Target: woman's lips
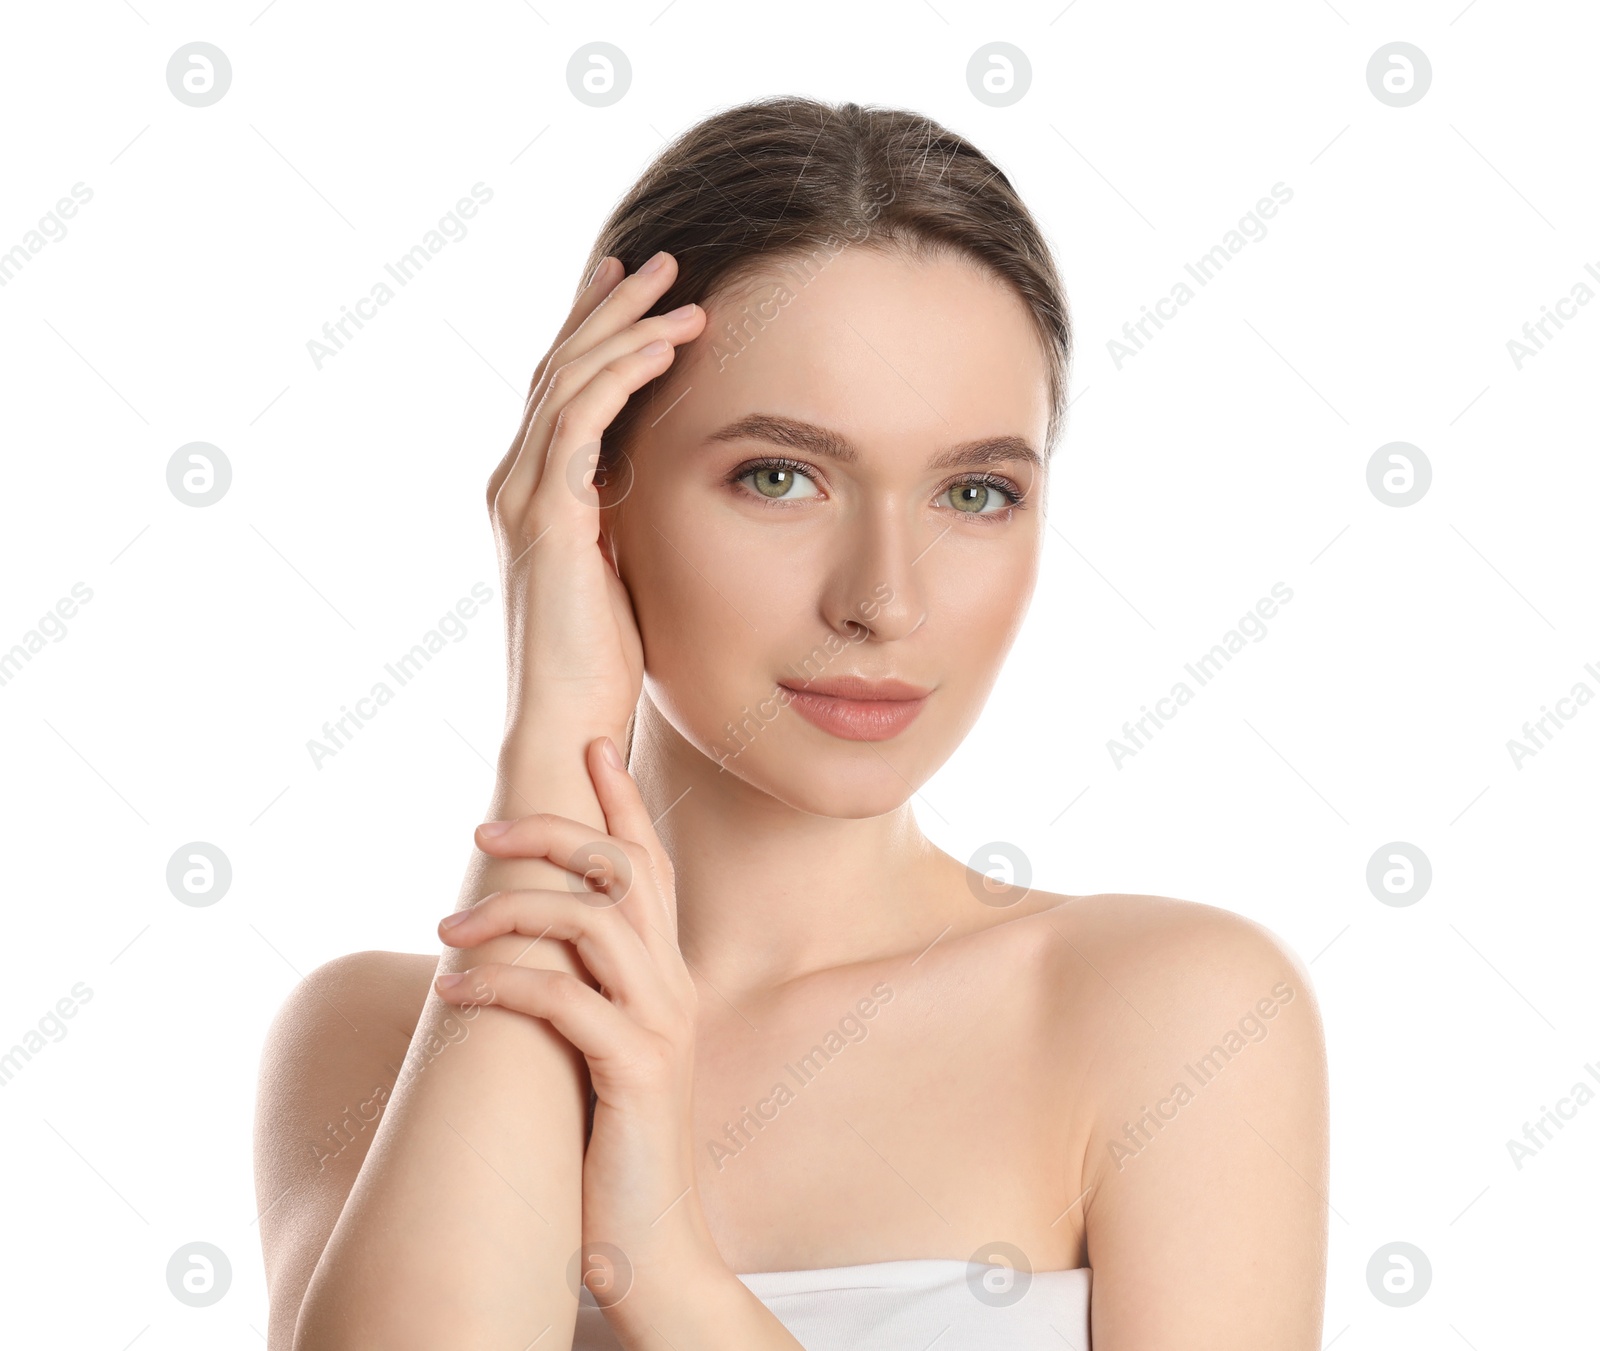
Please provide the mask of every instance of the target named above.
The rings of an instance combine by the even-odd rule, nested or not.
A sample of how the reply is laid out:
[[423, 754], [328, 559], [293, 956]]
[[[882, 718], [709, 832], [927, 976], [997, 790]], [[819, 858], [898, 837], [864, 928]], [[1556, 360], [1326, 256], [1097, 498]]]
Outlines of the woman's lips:
[[915, 698], [893, 699], [865, 699], [830, 695], [786, 685], [781, 685], [790, 695], [789, 705], [805, 719], [821, 729], [843, 739], [857, 741], [884, 741], [898, 735], [917, 717], [928, 699], [926, 694]]

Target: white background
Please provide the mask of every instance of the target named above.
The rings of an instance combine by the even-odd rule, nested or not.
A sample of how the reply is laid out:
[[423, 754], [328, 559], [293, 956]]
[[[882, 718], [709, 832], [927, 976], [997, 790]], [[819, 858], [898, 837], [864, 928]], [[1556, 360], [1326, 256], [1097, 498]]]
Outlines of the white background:
[[[248, 1151], [258, 1052], [271, 1017], [303, 973], [348, 950], [434, 950], [487, 802], [503, 700], [498, 583], [482, 488], [515, 429], [529, 373], [561, 320], [597, 225], [664, 140], [718, 107], [776, 92], [913, 108], [968, 136], [1010, 175], [1058, 251], [1080, 347], [1053, 479], [1048, 554], [1028, 625], [977, 730], [918, 798], [923, 828], [960, 858], [997, 839], [1020, 845], [1046, 890], [1154, 892], [1231, 908], [1272, 928], [1307, 961], [1327, 1020], [1334, 1146], [1325, 1344], [1510, 1348], [1591, 1338], [1598, 1102], [1517, 1169], [1506, 1144], [1600, 1063], [1592, 855], [1600, 708], [1591, 703], [1519, 769], [1506, 743], [1600, 662], [1594, 594], [1597, 304], [1588, 305], [1518, 370], [1506, 344], [1600, 264], [1594, 161], [1600, 22], [1584, 3], [986, 3], [570, 5], [499, 0], [439, 7], [106, 3], [7, 6], [0, 69], [6, 144], [0, 250], [12, 248], [80, 181], [93, 199], [0, 290], [4, 449], [0, 649], [11, 647], [78, 582], [94, 595], [0, 692], [9, 975], [0, 989], [0, 1053], [82, 982], [93, 996], [0, 1091], [9, 1342], [91, 1348], [261, 1346], [266, 1309]], [[314, 768], [305, 743], [480, 581], [497, 599], [337, 757]], [[1137, 756], [1116, 767], [1105, 744], [1279, 581], [1295, 594], [1250, 646]], [[469, 229], [319, 371], [305, 346], [480, 180], [494, 192]], [[1120, 370], [1107, 345], [1280, 181], [1294, 192], [1268, 229]], [[188, 841], [211, 841], [232, 861], [232, 888], [212, 907], [180, 905], [166, 885], [167, 860]], [[168, 1257], [198, 1239], [230, 1256], [233, 1287], [211, 1308], [188, 1309], [166, 1289]], [[1388, 841], [1411, 842], [1432, 861], [1432, 888], [1413, 906], [1381, 905], [1366, 885], [1367, 860]], [[591, 40], [617, 44], [633, 64], [628, 96], [597, 110], [568, 92], [567, 59]], [[166, 487], [167, 461], [190, 440], [222, 447], [234, 481], [214, 507], [184, 506]], [[168, 57], [197, 39], [228, 53], [233, 84], [212, 107], [186, 107], [166, 86]], [[1433, 1285], [1418, 1304], [1391, 1309], [1368, 1290], [1368, 1259], [1398, 1239], [1429, 1255]], [[1395, 109], [1368, 90], [1368, 57], [1391, 40], [1419, 45], [1433, 66], [1427, 95]], [[1415, 506], [1384, 505], [1365, 480], [1372, 452], [1396, 439], [1422, 448], [1434, 480]], [[1026, 97], [996, 109], [969, 92], [967, 61], [994, 40], [1019, 46], [1032, 65]]]

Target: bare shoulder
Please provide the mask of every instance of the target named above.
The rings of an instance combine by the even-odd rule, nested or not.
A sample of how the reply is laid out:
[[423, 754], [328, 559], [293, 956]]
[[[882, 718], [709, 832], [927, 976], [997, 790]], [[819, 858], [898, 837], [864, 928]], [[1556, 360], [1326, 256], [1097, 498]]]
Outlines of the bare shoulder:
[[1076, 897], [1050, 897], [1033, 918], [1054, 932], [1064, 978], [1075, 970], [1086, 991], [1127, 1005], [1133, 994], [1117, 995], [1115, 986], [1125, 983], [1136, 993], [1145, 993], [1153, 1022], [1201, 1011], [1210, 995], [1235, 997], [1260, 987], [1264, 994], [1280, 981], [1289, 981], [1297, 996], [1313, 1001], [1308, 972], [1300, 958], [1282, 938], [1262, 924], [1224, 908], [1156, 895], [1108, 893]]
[[1314, 1156], [1326, 1132], [1326, 1048], [1321, 1013], [1305, 962], [1280, 936], [1255, 920], [1220, 907], [1155, 895], [1101, 894], [1076, 897], [1050, 897], [1022, 922], [1034, 928], [1039, 970], [1051, 999], [1051, 1023], [1066, 1050], [1058, 1063], [1072, 1077], [1085, 1149], [1085, 1184], [1149, 1144], [1160, 1130], [1161, 1114], [1200, 1097], [1225, 1101], [1237, 1120], [1277, 1119], [1303, 1149]]
[[1281, 984], [1315, 1017], [1315, 1001], [1305, 964], [1282, 938], [1262, 924], [1225, 908], [1157, 895], [1112, 893], [1070, 896], [1033, 889], [1005, 917], [973, 930], [974, 952], [990, 959], [1003, 950], [1007, 961], [1026, 960], [1037, 975], [1044, 998], [1055, 1007], [1052, 1031], [1081, 1043], [1087, 1029], [1129, 1022], [1128, 1031], [1164, 1029], [1169, 1033], [1210, 1020], [1223, 1009], [1273, 998], [1272, 991]]
[[294, 1313], [361, 1166], [408, 1048], [438, 964], [437, 956], [374, 950], [349, 953], [318, 966], [288, 994], [272, 1022], [261, 1050], [254, 1127], [255, 1183], [274, 1330], [294, 1327]]
[[346, 954], [319, 965], [288, 994], [272, 1022], [261, 1051], [257, 1099], [256, 1150], [258, 1173], [263, 1166], [276, 1174], [293, 1159], [316, 1159], [315, 1141], [290, 1139], [307, 1110], [334, 1111], [330, 1095], [381, 1079], [386, 1072], [391, 1083], [412, 1036], [438, 964], [436, 956], [371, 950]]
[[297, 1006], [337, 995], [359, 1001], [369, 1012], [381, 1018], [390, 1013], [399, 1013], [402, 1022], [409, 1018], [408, 1037], [416, 1021], [407, 1011], [411, 992], [424, 991], [438, 965], [438, 955], [381, 950], [363, 950], [335, 957], [317, 967], [287, 996], [279, 1014], [293, 1013]]
[[[1094, 1340], [1108, 1345], [1315, 1346], [1321, 1318], [1328, 1198], [1327, 1069], [1322, 1020], [1305, 964], [1282, 938], [1254, 920], [1219, 907], [1150, 895], [1099, 895], [1063, 899], [1035, 915], [1058, 946], [1047, 968], [1059, 988], [1062, 1034], [1085, 1048], [1076, 1062], [1088, 1250], [1097, 1275]], [[1219, 1253], [1251, 1253], [1252, 1260], [1219, 1271]]]
[[[285, 1188], [302, 1188], [346, 1171], [352, 1156], [357, 1167], [408, 1046], [437, 967], [437, 958], [430, 955], [371, 950], [347, 954], [319, 965], [289, 993], [274, 1018], [261, 1051], [256, 1110], [255, 1148], [258, 1190], [263, 1208], [279, 1199]], [[273, 1222], [263, 1215], [264, 1239], [273, 1234]]]

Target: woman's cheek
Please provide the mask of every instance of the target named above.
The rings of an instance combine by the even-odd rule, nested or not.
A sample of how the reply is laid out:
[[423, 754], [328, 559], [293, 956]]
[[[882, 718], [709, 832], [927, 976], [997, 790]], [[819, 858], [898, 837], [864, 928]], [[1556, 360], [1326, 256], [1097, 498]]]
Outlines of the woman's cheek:
[[731, 693], [749, 682], [755, 662], [747, 650], [756, 634], [707, 581], [684, 567], [687, 576], [658, 572], [643, 594], [635, 593], [635, 605], [645, 652], [647, 679], [654, 700], [680, 729], [698, 739], [715, 741], [723, 735], [723, 727], [738, 711], [738, 702]]

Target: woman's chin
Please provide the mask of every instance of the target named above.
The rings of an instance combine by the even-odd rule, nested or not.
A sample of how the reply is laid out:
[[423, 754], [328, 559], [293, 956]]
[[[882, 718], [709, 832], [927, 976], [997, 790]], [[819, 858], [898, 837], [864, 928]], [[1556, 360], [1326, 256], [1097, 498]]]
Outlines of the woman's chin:
[[769, 794], [794, 810], [821, 817], [843, 820], [868, 819], [885, 815], [902, 807], [911, 794], [910, 786], [898, 781], [892, 790], [886, 785], [880, 790], [854, 785], [852, 791], [811, 781], [802, 785], [791, 782], [763, 786]]
[[795, 810], [833, 819], [868, 819], [899, 810], [927, 777], [921, 770], [903, 762], [907, 757], [881, 752], [864, 758], [786, 747], [775, 758], [748, 761], [743, 776], [749, 784]]

